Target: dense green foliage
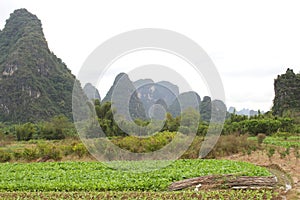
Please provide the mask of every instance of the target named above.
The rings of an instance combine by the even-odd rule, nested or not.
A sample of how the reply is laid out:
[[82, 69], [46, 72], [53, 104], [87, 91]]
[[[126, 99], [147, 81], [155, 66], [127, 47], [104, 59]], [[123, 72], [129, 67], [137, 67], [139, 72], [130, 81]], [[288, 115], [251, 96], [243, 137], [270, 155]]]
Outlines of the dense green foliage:
[[237, 115], [234, 113], [229, 116], [231, 117], [226, 120], [226, 121], [224, 125], [223, 132], [223, 134], [239, 133], [240, 134], [248, 133], [252, 135], [256, 135], [260, 133], [265, 133], [263, 134], [269, 135], [273, 134], [279, 131], [294, 132], [296, 131], [297, 127], [296, 123], [295, 125], [293, 119], [286, 117], [275, 117], [271, 115], [267, 114], [263, 115], [261, 114], [253, 116], [249, 118], [246, 116]]
[[169, 132], [165, 131], [165, 132], [158, 133], [151, 137], [143, 138], [139, 138], [134, 136], [120, 137], [113, 138], [111, 141], [116, 145], [123, 149], [125, 149], [135, 153], [140, 153], [151, 152], [156, 151], [162, 148], [168, 144], [173, 140], [177, 133], [175, 132]]
[[72, 92], [75, 78], [65, 64], [50, 51], [42, 30], [42, 26], [40, 20], [34, 15], [30, 13], [25, 9], [19, 9], [14, 12], [7, 21], [5, 27], [0, 33], [0, 121], [19, 122], [34, 122], [48, 119], [59, 114], [63, 114], [70, 119], [72, 118]]
[[[125, 129], [129, 131], [125, 133], [122, 129], [120, 129], [118, 124], [115, 122], [114, 115], [116, 112], [112, 107], [111, 102], [103, 102], [102, 104], [96, 99], [94, 103], [96, 113], [98, 118], [98, 122], [104, 134], [109, 137], [116, 136], [125, 136], [129, 134], [137, 135], [142, 136], [147, 136], [151, 133], [152, 134], [158, 131], [169, 131], [173, 132], [178, 130], [186, 134], [190, 132], [194, 128], [193, 133], [197, 130], [198, 123], [196, 118], [199, 118], [198, 114], [193, 110], [187, 110], [182, 113], [184, 116], [184, 121], [181, 120], [180, 116], [174, 118], [170, 113], [166, 113], [166, 119], [163, 123], [163, 128], [155, 123], [149, 124], [150, 120], [143, 120], [139, 118], [136, 118], [133, 123], [124, 118], [120, 122]], [[99, 137], [99, 133], [97, 131], [95, 124], [88, 124], [85, 131], [87, 138]], [[145, 127], [144, 129], [140, 129], [139, 127]], [[193, 124], [193, 126], [190, 125]]]
[[[177, 160], [167, 167], [154, 171], [142, 173], [135, 173], [111, 169], [103, 163], [97, 162], [65, 162], [31, 163], [27, 164], [15, 163], [10, 163], [0, 164], [0, 171], [5, 172], [0, 174], [0, 190], [3, 191], [106, 191], [110, 190], [119, 191], [137, 190], [150, 191], [159, 191], [166, 190], [171, 183], [182, 179], [212, 174], [235, 174], [238, 176], [244, 175], [251, 176], [269, 176], [270, 174], [267, 170], [249, 163], [224, 160]], [[124, 162], [118, 164], [128, 165], [140, 168], [146, 165], [154, 166], [160, 161], [142, 161], [132, 162]]]
[[[100, 105], [100, 102], [96, 100], [95, 103], [95, 108], [98, 119], [99, 124], [101, 127], [106, 136], [110, 137], [111, 136], [122, 136], [126, 135], [119, 127], [116, 123], [114, 119], [114, 110], [112, 110], [111, 106], [111, 102], [106, 102]], [[88, 137], [96, 137], [93, 135], [88, 135]], [[90, 133], [94, 133], [93, 129]], [[91, 131], [89, 129], [88, 127], [87, 131]]]
[[10, 140], [15, 139], [19, 141], [24, 140], [26, 141], [34, 139], [46, 139], [48, 140], [63, 139], [67, 137], [76, 137], [77, 134], [74, 126], [69, 119], [68, 119], [63, 115], [59, 115], [53, 117], [47, 121], [42, 121], [38, 123], [33, 123], [29, 122], [22, 124], [18, 124], [8, 125], [0, 123], [0, 135], [2, 135], [2, 139], [0, 136], [0, 140]]
[[[222, 134], [232, 134], [232, 133], [256, 135], [262, 133], [269, 135], [282, 131], [293, 133], [300, 131], [299, 125], [295, 124], [293, 118], [283, 117], [278, 117], [268, 114], [260, 114], [250, 117], [238, 115], [234, 113], [229, 115], [229, 116], [225, 122]], [[209, 127], [209, 123], [203, 120], [196, 121], [199, 116], [195, 109], [186, 109], [180, 116], [174, 117], [169, 113], [167, 113], [165, 118], [164, 125], [160, 131], [178, 131], [185, 134], [191, 132], [192, 128], [191, 123], [198, 128], [192, 131], [201, 136], [205, 136]], [[111, 109], [111, 104], [107, 102], [100, 104], [100, 101], [95, 101], [95, 107], [97, 115], [99, 119], [99, 123], [106, 136], [123, 136], [127, 135], [118, 126], [115, 122], [113, 116], [115, 111]], [[136, 119], [135, 123], [139, 125], [146, 126], [148, 131], [151, 132], [151, 130], [156, 130], [157, 127], [151, 127], [151, 125], [147, 126], [148, 125], [149, 122], [141, 119]], [[134, 132], [138, 131], [130, 128], [131, 124], [124, 119], [123, 126], [125, 123], [128, 129]], [[88, 132], [91, 127], [87, 127]], [[214, 126], [212, 123], [210, 126]], [[97, 134], [94, 136], [97, 137]], [[92, 135], [89, 137], [93, 137]]]

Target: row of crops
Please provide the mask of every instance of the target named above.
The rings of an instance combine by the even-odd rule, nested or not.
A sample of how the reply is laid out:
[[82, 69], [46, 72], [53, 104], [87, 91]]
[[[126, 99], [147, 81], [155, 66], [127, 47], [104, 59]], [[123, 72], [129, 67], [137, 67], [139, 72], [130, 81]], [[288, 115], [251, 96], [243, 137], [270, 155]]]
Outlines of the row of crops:
[[[168, 187], [172, 182], [188, 178], [213, 174], [231, 174], [251, 176], [269, 176], [270, 174], [267, 169], [249, 163], [224, 160], [204, 160], [197, 159], [193, 160], [177, 160], [173, 162], [168, 166], [160, 169], [147, 172], [139, 173], [132, 171], [115, 170], [104, 163], [98, 162], [57, 162], [35, 163], [4, 163], [0, 164], [0, 191], [4, 192], [11, 191], [29, 191], [34, 192], [39, 191], [43, 192], [48, 191], [166, 191]], [[157, 161], [133, 161], [131, 162], [123, 162], [114, 163], [118, 166], [133, 167], [139, 168], [146, 165], [156, 167]]]
[[281, 146], [286, 148], [293, 147], [299, 148], [300, 146], [300, 137], [298, 136], [293, 136], [286, 138], [287, 139], [280, 137], [267, 137], [264, 141], [265, 144], [269, 144], [277, 146]]
[[[288, 148], [292, 147], [296, 148], [300, 148], [300, 136], [295, 136], [283, 137], [267, 136], [263, 141], [264, 144], [267, 144], [277, 146]], [[255, 137], [251, 137], [248, 139], [253, 140], [257, 140], [257, 138]]]
[[191, 191], [169, 192], [118, 192], [114, 191], [104, 192], [12, 192], [0, 193], [0, 199], [13, 200], [17, 199], [30, 200], [35, 199], [42, 200], [59, 199], [63, 200], [68, 199], [120, 199], [124, 200], [129, 199], [139, 199], [150, 200], [154, 199], [159, 200], [165, 200], [186, 199], [193, 200], [200, 199], [204, 200], [209, 199], [228, 199], [233, 200], [250, 199], [254, 199], [261, 200], [259, 199], [267, 200], [272, 199], [274, 196], [270, 190], [214, 190], [210, 191], [203, 191], [195, 192]]

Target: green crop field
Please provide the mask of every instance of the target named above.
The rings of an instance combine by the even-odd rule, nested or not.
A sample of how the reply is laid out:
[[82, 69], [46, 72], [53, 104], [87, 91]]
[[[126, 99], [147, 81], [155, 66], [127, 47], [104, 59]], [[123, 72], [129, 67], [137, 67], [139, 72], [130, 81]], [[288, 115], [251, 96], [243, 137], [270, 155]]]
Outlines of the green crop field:
[[[212, 174], [231, 174], [253, 176], [269, 176], [270, 174], [267, 169], [249, 163], [224, 160], [204, 160], [197, 159], [193, 160], [177, 160], [167, 167], [148, 172], [141, 173], [137, 173], [112, 169], [100, 162], [57, 162], [35, 163], [6, 163], [0, 164], [0, 191], [54, 191], [165, 191], [172, 182], [188, 178]], [[130, 163], [138, 167], [141, 166], [155, 164], [155, 161], [138, 161]], [[124, 166], [128, 166], [128, 162], [124, 162]]]
[[264, 141], [265, 144], [269, 144], [277, 146], [281, 146], [286, 148], [291, 147], [300, 147], [300, 137], [292, 136], [294, 137], [289, 137], [286, 139], [279, 137], [267, 137]]
[[154, 199], [159, 200], [169, 200], [186, 199], [193, 200], [200, 199], [204, 200], [209, 199], [224, 199], [237, 200], [246, 199], [267, 200], [271, 200], [274, 196], [270, 190], [213, 190], [209, 191], [202, 191], [196, 192], [190, 191], [168, 192], [118, 192], [114, 191], [104, 192], [8, 192], [0, 193], [0, 199], [13, 200], [17, 199], [28, 200], [36, 199], [39, 200], [48, 200], [52, 199], [54, 200], [61, 199], [59, 200], [72, 199], [111, 199], [115, 200], [120, 199], [124, 200], [131, 199], [139, 199], [150, 200]]
[[[267, 144], [277, 146], [283, 147], [287, 148], [292, 147], [300, 148], [300, 136], [291, 136], [284, 138], [286, 137], [281, 137], [267, 136], [263, 141], [264, 144]], [[251, 137], [248, 139], [253, 140], [257, 140], [257, 138], [255, 137]]]

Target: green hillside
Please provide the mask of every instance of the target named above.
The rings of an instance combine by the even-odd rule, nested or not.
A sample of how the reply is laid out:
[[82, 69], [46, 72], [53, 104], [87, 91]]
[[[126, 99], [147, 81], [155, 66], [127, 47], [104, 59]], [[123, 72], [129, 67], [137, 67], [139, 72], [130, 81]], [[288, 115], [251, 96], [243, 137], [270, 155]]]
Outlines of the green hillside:
[[20, 122], [37, 121], [50, 118], [55, 115], [63, 114], [72, 119], [72, 91], [75, 79], [71, 72], [60, 58], [56, 57], [54, 53], [49, 50], [48, 45], [43, 33], [41, 21], [34, 15], [29, 12], [25, 9], [18, 9], [11, 14], [4, 28], [0, 33], [0, 121]]

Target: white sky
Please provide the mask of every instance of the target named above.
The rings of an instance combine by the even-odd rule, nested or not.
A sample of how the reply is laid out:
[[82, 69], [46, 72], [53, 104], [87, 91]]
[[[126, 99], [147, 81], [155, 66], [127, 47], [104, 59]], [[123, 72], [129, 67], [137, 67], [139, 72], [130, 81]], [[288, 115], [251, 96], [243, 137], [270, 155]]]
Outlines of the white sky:
[[[167, 0], [153, 0], [149, 1], [137, 0], [82, 1], [60, 0], [43, 1], [37, 0], [0, 0], [0, 30], [4, 27], [5, 21], [15, 9], [24, 8], [36, 15], [42, 21], [44, 32], [50, 48], [55, 54], [63, 60], [76, 76], [87, 56], [100, 44], [115, 35], [138, 28], [160, 28], [172, 30], [183, 34], [195, 41], [209, 54], [216, 66], [221, 76], [225, 90], [227, 107], [234, 106], [239, 110], [243, 108], [258, 109], [266, 111], [270, 109], [274, 95], [273, 82], [277, 75], [285, 72], [287, 67], [293, 68], [295, 72], [300, 72], [300, 1], [293, 1], [257, 0], [247, 1], [235, 0], [206, 1], [192, 0], [187, 1]], [[108, 79], [104, 89], [100, 89], [101, 96], [104, 97], [106, 91], [112, 84], [113, 79]], [[116, 73], [106, 77], [115, 77]], [[199, 94], [203, 98], [203, 92]]]

